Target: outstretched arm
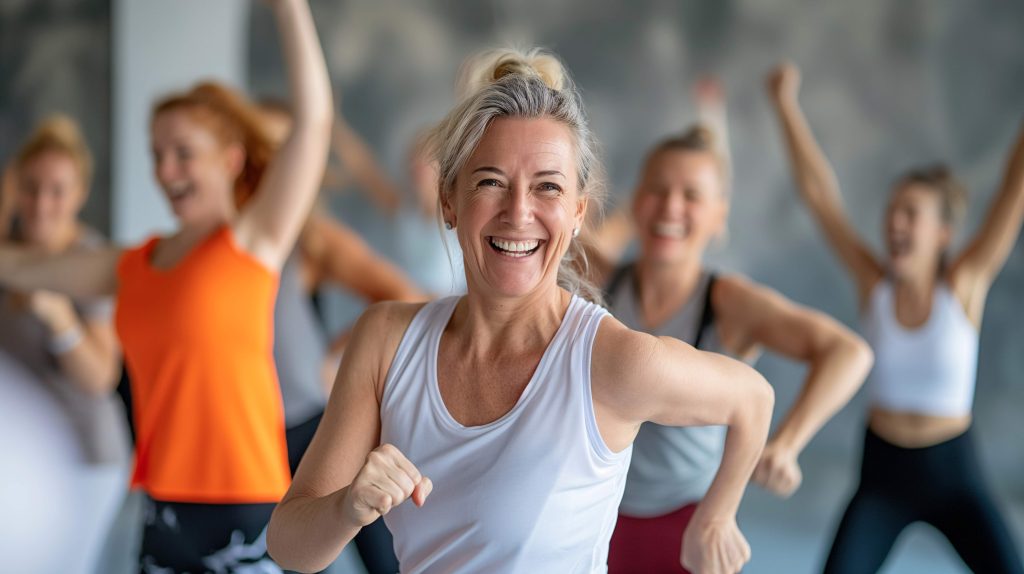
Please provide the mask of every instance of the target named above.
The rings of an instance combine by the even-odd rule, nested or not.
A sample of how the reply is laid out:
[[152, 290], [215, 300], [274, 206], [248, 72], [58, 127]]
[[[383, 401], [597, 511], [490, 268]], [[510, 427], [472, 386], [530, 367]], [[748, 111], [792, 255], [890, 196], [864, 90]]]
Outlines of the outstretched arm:
[[848, 219], [840, 197], [839, 185], [831, 166], [819, 146], [799, 105], [798, 98], [800, 78], [798, 69], [791, 64], [782, 64], [772, 72], [768, 80], [768, 90], [782, 125], [787, 149], [801, 197], [817, 220], [827, 239], [843, 263], [852, 274], [857, 284], [861, 303], [865, 302], [871, 289], [884, 274], [884, 268], [856, 232]]
[[736, 526], [735, 517], [742, 495], [766, 440], [774, 401], [772, 389], [760, 375], [747, 365], [721, 355], [699, 351], [676, 339], [653, 336], [629, 330], [610, 316], [602, 322], [594, 347], [592, 370], [595, 409], [602, 435], [612, 449], [625, 448], [633, 439], [641, 423], [647, 421], [672, 426], [726, 425], [728, 429], [723, 458], [717, 474], [685, 534], [683, 565], [692, 572], [737, 572], [750, 556], [749, 546]]
[[332, 96], [325, 62], [307, 0], [273, 0], [272, 4], [278, 24], [288, 70], [291, 96], [294, 112], [291, 130], [267, 168], [252, 199], [239, 215], [234, 227], [236, 238], [241, 246], [270, 268], [279, 269], [288, 255], [315, 200], [325, 169], [333, 112]]
[[122, 251], [115, 247], [86, 251], [77, 251], [56, 255], [50, 255], [6, 243], [0, 243], [0, 285], [23, 292], [42, 290], [56, 292], [77, 299], [91, 299], [115, 295], [117, 288], [116, 268]]
[[1022, 122], [1020, 131], [1012, 149], [1000, 190], [990, 206], [989, 211], [982, 225], [963, 252], [954, 262], [950, 269], [951, 281], [964, 301], [968, 302], [968, 308], [979, 322], [985, 296], [989, 287], [1005, 264], [1019, 235], [1024, 217], [1024, 122]]

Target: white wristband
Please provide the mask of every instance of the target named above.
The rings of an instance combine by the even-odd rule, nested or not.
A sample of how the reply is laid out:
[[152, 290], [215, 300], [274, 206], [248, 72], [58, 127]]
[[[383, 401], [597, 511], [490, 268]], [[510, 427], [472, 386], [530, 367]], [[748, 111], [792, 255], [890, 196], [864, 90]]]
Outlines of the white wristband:
[[74, 326], [51, 338], [48, 345], [49, 351], [55, 355], [61, 355], [70, 351], [79, 345], [83, 340], [84, 336], [82, 331], [78, 326]]

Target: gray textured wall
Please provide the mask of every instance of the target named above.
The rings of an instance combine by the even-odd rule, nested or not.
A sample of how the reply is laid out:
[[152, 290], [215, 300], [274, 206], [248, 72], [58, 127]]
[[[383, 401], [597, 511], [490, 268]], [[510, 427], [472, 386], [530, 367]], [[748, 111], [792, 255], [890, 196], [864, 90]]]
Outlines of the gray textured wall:
[[110, 157], [111, 15], [111, 0], [0, 0], [0, 162], [6, 162], [40, 119], [53, 112], [64, 112], [78, 120], [94, 156], [95, 170], [91, 195], [82, 216], [100, 231], [108, 232], [110, 221]]
[[[595, 130], [602, 141], [614, 196], [621, 200], [631, 188], [643, 150], [662, 135], [686, 126], [695, 116], [689, 93], [693, 80], [704, 72], [719, 75], [727, 89], [737, 179], [729, 247], [711, 256], [713, 264], [742, 272], [777, 288], [794, 299], [833, 314], [849, 324], [856, 322], [853, 289], [794, 194], [776, 123], [763, 92], [763, 75], [780, 58], [793, 58], [804, 70], [803, 102], [816, 132], [836, 167], [855, 226], [880, 250], [881, 220], [890, 183], [907, 167], [940, 159], [951, 163], [973, 191], [967, 233], [975, 229], [997, 186], [1010, 143], [1024, 115], [1024, 4], [1019, 2], [827, 1], [614, 2], [609, 0], [473, 2], [312, 1], [343, 114], [363, 133], [394, 173], [401, 174], [401, 158], [410, 133], [448, 110], [456, 68], [465, 56], [481, 48], [509, 42], [550, 47], [564, 58], [583, 90]], [[1024, 248], [1019, 245], [992, 290], [984, 322], [977, 413], [986, 451], [1001, 476], [1022, 475], [1020, 456], [1000, 456], [1023, 429], [1013, 420], [1024, 401], [1024, 357], [1020, 323], [1024, 315]], [[252, 18], [251, 86], [257, 94], [281, 93], [284, 80], [269, 14], [257, 10]], [[859, 401], [826, 429], [814, 448], [834, 449], [853, 461], [864, 407]], [[336, 210], [386, 252], [390, 250], [388, 224], [357, 198], [335, 199]], [[788, 402], [802, 370], [786, 361], [766, 357], [759, 366], [780, 387], [780, 403]]]

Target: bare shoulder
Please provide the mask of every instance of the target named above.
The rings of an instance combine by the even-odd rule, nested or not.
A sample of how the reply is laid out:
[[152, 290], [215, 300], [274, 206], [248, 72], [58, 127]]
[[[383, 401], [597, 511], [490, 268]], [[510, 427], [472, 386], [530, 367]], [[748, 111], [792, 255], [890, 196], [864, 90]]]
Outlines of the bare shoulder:
[[782, 297], [779, 293], [740, 274], [727, 274], [718, 277], [712, 287], [711, 302], [717, 315], [726, 316], [740, 314], [746, 314], [760, 305], [771, 302]]
[[393, 338], [400, 340], [412, 319], [426, 303], [421, 302], [413, 303], [390, 301], [384, 301], [369, 305], [359, 319], [354, 327], [353, 336], [358, 334], [370, 339], [376, 339], [376, 344], [389, 341]]
[[649, 367], [659, 345], [659, 339], [652, 335], [631, 329], [610, 315], [601, 322], [596, 336], [591, 367], [591, 381], [595, 396], [599, 401], [603, 397], [611, 399], [623, 392], [628, 392], [632, 382], [643, 378], [642, 373]]
[[399, 345], [412, 319], [426, 303], [410, 303], [387, 301], [372, 304], [367, 308], [353, 327], [351, 341], [343, 359], [342, 370], [351, 369], [359, 372], [371, 374], [380, 398], [386, 376]]

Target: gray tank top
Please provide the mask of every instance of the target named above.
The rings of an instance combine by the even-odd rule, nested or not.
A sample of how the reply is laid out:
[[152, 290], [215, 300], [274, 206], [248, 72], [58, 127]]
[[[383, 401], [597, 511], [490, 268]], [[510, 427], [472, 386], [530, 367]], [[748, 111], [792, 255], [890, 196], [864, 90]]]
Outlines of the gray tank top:
[[[113, 392], [97, 396], [81, 390], [64, 375], [57, 359], [48, 348], [52, 337], [48, 328], [32, 314], [14, 304], [11, 292], [0, 289], [0, 349], [16, 361], [48, 390], [70, 419], [80, 443], [83, 461], [88, 464], [115, 464], [127, 462], [129, 454], [129, 439], [126, 415], [121, 401]], [[90, 300], [73, 300], [74, 308], [83, 321], [112, 321], [113, 301], [107, 297]], [[68, 251], [89, 251], [102, 247], [106, 240], [97, 232], [87, 228]], [[16, 229], [12, 237], [18, 237]]]
[[[651, 517], [664, 515], [703, 498], [718, 469], [724, 449], [726, 430], [725, 426], [673, 427], [644, 422], [634, 442], [632, 460], [628, 473], [625, 491], [620, 507], [620, 514], [637, 517]], [[635, 285], [635, 275], [631, 266], [618, 270], [608, 289], [609, 309], [616, 318], [629, 328], [661, 336], [671, 336], [705, 351], [724, 353], [718, 337], [710, 304], [710, 292], [715, 276], [707, 271], [703, 272], [692, 296], [676, 314], [657, 329], [650, 330], [643, 326]]]
[[328, 345], [309, 296], [304, 289], [301, 278], [301, 255], [297, 247], [292, 251], [281, 272], [274, 313], [275, 332], [273, 353], [278, 373], [285, 411], [286, 427], [290, 428], [307, 421], [324, 410], [326, 402], [325, 392], [321, 381], [321, 369]]

